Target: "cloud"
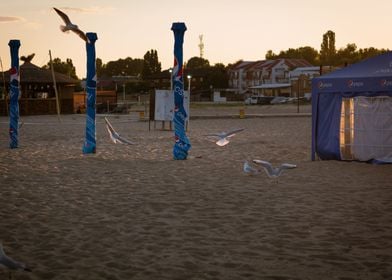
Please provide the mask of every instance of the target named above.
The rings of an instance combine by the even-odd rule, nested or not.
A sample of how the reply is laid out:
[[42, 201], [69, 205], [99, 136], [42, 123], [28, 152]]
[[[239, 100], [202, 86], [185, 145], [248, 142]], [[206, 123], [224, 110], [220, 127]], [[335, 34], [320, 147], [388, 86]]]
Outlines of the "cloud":
[[9, 16], [0, 16], [0, 23], [16, 22], [23, 21], [23, 18], [19, 17]]
[[58, 8], [63, 11], [68, 11], [80, 13], [99, 14], [106, 14], [109, 12], [113, 11], [115, 8], [110, 6], [92, 6], [94, 7], [84, 8], [68, 7], [64, 7]]

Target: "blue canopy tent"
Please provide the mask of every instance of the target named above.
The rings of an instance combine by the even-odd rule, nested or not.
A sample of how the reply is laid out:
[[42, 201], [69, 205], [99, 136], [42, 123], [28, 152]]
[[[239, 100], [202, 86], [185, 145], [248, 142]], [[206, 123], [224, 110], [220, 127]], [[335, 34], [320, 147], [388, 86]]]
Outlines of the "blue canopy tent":
[[312, 160], [316, 159], [316, 154], [320, 159], [327, 160], [331, 159], [340, 160], [354, 160], [367, 161], [377, 159], [392, 159], [392, 51], [382, 54], [316, 78], [312, 79]]

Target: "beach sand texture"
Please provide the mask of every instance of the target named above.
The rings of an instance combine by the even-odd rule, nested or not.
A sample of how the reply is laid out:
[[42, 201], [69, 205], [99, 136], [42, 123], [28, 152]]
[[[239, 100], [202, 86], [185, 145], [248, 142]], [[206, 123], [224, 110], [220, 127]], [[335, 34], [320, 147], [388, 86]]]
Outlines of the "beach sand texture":
[[[311, 117], [201, 119], [191, 120], [188, 133], [192, 146], [187, 161], [172, 160], [173, 132], [159, 129], [148, 130], [148, 123], [125, 115], [108, 117], [115, 129], [123, 136], [138, 143], [134, 145], [113, 144], [110, 140], [102, 116], [97, 116], [97, 154], [82, 155], [85, 127], [85, 115], [66, 115], [59, 124], [56, 116], [36, 116], [22, 117], [25, 124], [20, 130], [19, 149], [8, 149], [8, 118], [0, 117], [0, 238], [8, 255], [33, 267], [33, 273], [16, 272], [15, 279], [272, 279], [337, 279], [341, 280], [376, 279], [392, 279], [392, 165], [374, 165], [358, 162], [310, 161], [311, 133]], [[285, 171], [278, 181], [271, 179], [263, 172], [253, 177], [242, 172], [243, 161], [262, 158], [276, 164], [284, 162], [297, 164], [297, 168]], [[205, 134], [245, 127], [227, 146], [219, 147], [206, 139]], [[6, 279], [7, 272], [0, 269], [0, 279]]]

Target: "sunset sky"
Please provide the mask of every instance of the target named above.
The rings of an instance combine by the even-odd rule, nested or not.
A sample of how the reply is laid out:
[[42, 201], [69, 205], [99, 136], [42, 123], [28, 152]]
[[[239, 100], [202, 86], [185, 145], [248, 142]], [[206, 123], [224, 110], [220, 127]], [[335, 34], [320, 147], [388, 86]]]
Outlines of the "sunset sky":
[[164, 70], [172, 66], [174, 38], [170, 29], [173, 22], [185, 22], [187, 29], [184, 39], [184, 62], [194, 56], [199, 56], [199, 35], [204, 34], [204, 57], [212, 64], [220, 62], [226, 64], [233, 63], [240, 59], [249, 60], [264, 59], [266, 52], [270, 49], [276, 53], [291, 48], [310, 46], [319, 50], [323, 34], [330, 30], [335, 31], [337, 48], [344, 47], [349, 43], [354, 43], [360, 48], [372, 47], [392, 49], [392, 32], [390, 28], [392, 0], [378, 0], [373, 2], [358, 0], [336, 0], [322, 1], [300, 0], [241, 0], [200, 0], [196, 1], [150, 0], [76, 0], [15, 0], [0, 2], [0, 55], [5, 71], [10, 67], [10, 55], [8, 43], [10, 39], [21, 39], [20, 56], [35, 53], [34, 64], [41, 66], [49, 61], [49, 49], [54, 57], [58, 57], [62, 59], [71, 58], [80, 79], [86, 76], [86, 58], [85, 43], [73, 33], [67, 34], [61, 32], [59, 28], [62, 21], [51, 7], [55, 7], [67, 13], [71, 20], [84, 31], [97, 33], [96, 54], [105, 63], [125, 57], [142, 58], [149, 49], [156, 49]]

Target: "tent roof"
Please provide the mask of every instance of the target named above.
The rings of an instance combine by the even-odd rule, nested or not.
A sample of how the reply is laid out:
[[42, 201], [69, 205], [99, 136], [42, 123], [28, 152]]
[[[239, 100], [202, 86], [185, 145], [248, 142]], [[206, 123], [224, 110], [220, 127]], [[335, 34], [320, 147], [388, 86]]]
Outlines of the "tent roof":
[[318, 92], [362, 92], [369, 91], [373, 92], [378, 91], [392, 91], [392, 52], [390, 51], [383, 54], [369, 58], [357, 63], [321, 76], [313, 79], [312, 84], [312, 88]]

